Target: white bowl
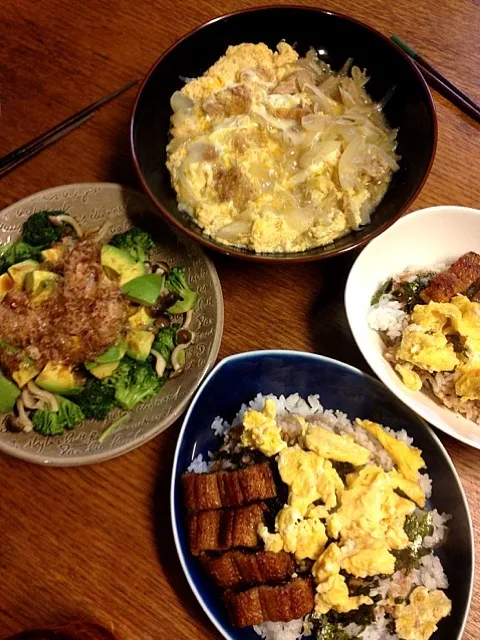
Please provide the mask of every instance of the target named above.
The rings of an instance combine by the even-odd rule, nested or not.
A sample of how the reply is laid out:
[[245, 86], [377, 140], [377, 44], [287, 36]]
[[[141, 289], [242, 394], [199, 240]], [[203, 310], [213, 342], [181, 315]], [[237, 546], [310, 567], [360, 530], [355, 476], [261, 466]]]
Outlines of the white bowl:
[[480, 426], [439, 404], [422, 391], [415, 392], [408, 390], [395, 371], [382, 355], [383, 345], [379, 334], [367, 325], [367, 316], [371, 299], [380, 285], [390, 277], [397, 275], [410, 266], [421, 267], [451, 262], [470, 250], [480, 253], [480, 210], [454, 206], [439, 206], [420, 210], [403, 217], [384, 233], [375, 239], [364, 249], [355, 262], [348, 277], [345, 293], [346, 313], [351, 330], [359, 348], [370, 366], [383, 383], [403, 402], [431, 424], [451, 436], [480, 450]]

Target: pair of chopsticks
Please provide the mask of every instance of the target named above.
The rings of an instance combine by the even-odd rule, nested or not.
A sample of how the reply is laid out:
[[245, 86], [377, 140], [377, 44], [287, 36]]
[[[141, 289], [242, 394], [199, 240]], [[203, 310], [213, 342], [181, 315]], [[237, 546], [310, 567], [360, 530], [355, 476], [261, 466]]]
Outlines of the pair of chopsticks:
[[131, 81], [112, 93], [91, 104], [53, 127], [24, 145], [7, 154], [0, 159], [0, 178], [8, 173], [18, 166], [36, 155], [92, 118], [95, 112], [104, 105], [112, 101], [117, 97], [138, 83], [139, 78]]
[[480, 106], [464, 92], [457, 87], [446, 78], [412, 48], [400, 39], [397, 35], [392, 35], [391, 40], [413, 59], [417, 67], [429, 85], [436, 90], [461, 110], [477, 122], [480, 122]]

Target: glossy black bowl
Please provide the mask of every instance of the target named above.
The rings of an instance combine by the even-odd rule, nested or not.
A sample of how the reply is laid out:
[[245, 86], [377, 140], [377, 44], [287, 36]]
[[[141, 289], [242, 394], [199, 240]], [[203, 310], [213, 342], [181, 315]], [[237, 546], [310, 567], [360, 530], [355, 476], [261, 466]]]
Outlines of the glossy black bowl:
[[[248, 10], [216, 18], [186, 35], [161, 56], [149, 72], [139, 90], [131, 121], [131, 145], [135, 165], [144, 188], [161, 213], [174, 225], [206, 246], [226, 254], [259, 261], [307, 261], [330, 257], [364, 244], [387, 228], [405, 211], [423, 186], [432, 165], [436, 147], [437, 129], [436, 116], [431, 95], [425, 82], [412, 61], [386, 37], [370, 27], [349, 17], [314, 8], [283, 6]], [[384, 109], [390, 126], [399, 128], [397, 152], [401, 155], [400, 170], [395, 173], [386, 195], [373, 214], [370, 224], [326, 246], [297, 253], [257, 254], [249, 250], [229, 247], [206, 235], [188, 214], [179, 210], [165, 163], [171, 113], [170, 96], [184, 85], [182, 78], [200, 76], [225, 52], [228, 46], [248, 42], [263, 42], [273, 48], [283, 39], [294, 46], [302, 56], [312, 47], [321, 52], [321, 58], [338, 71], [350, 56], [356, 65], [366, 69], [370, 78], [367, 89], [373, 99], [379, 101], [394, 87], [393, 95]]]

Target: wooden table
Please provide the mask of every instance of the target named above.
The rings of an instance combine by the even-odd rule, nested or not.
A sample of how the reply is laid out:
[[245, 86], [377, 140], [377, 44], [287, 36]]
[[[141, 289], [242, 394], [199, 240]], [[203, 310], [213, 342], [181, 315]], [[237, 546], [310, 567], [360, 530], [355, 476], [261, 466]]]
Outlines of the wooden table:
[[[145, 640], [219, 637], [196, 602], [180, 569], [171, 534], [168, 500], [171, 465], [179, 424], [141, 448], [119, 459], [96, 466], [61, 470], [43, 468], [0, 456], [0, 638], [29, 626], [81, 617], [90, 618], [114, 629], [121, 640]], [[84, 106], [147, 71], [160, 53], [188, 30], [214, 16], [254, 4], [248, 1], [168, 0], [84, 0], [80, 2], [57, 0], [8, 0], [2, 3], [0, 62], [2, 93], [0, 129], [0, 156]], [[355, 255], [320, 263], [289, 267], [258, 266], [214, 256], [225, 296], [225, 330], [220, 357], [248, 349], [284, 347], [326, 354], [368, 370], [346, 326], [342, 298], [346, 276]], [[378, 0], [334, 0], [323, 3], [326, 8], [345, 12], [378, 28], [386, 34], [396, 32], [479, 102], [480, 11], [476, 0], [398, 0], [394, 4]], [[97, 181], [114, 181], [138, 186], [129, 155], [128, 125], [134, 95], [131, 91], [97, 114], [95, 119], [1, 181], [0, 209], [35, 191], [66, 183]], [[438, 150], [432, 173], [412, 209], [443, 203], [479, 207], [479, 127], [435, 93], [439, 124]], [[470, 502], [477, 536], [480, 532], [480, 469], [478, 452], [447, 437], [441, 436], [460, 474]], [[480, 637], [480, 593], [476, 588], [464, 639], [475, 640]]]

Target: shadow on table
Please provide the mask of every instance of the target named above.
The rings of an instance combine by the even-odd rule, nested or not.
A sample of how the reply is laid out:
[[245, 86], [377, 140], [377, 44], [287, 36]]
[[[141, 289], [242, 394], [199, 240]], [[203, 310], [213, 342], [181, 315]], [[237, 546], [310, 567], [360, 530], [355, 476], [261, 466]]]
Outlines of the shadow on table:
[[319, 295], [310, 313], [309, 323], [312, 341], [315, 352], [341, 361], [356, 367], [369, 374], [374, 375], [358, 348], [349, 327], [344, 306], [344, 295], [346, 282], [351, 266], [361, 250], [358, 250], [333, 259], [319, 263], [319, 279], [323, 285]]

